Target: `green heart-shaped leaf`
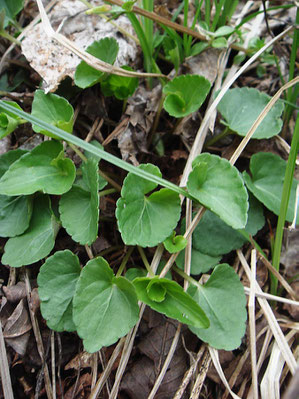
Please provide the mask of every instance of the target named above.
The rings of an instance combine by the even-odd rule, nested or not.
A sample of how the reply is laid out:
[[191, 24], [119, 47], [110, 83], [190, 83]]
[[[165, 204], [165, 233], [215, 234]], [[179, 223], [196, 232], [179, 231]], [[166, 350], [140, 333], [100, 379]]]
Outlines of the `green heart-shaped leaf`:
[[[245, 136], [261, 112], [270, 100], [271, 98], [266, 94], [261, 92], [254, 88], [242, 87], [244, 88], [235, 88], [227, 91], [217, 107], [220, 113], [221, 113], [230, 129], [236, 132], [241, 136]], [[254, 133], [253, 138], [260, 139], [269, 138], [275, 136], [280, 132], [283, 123], [280, 117], [284, 108], [283, 103], [279, 100], [267, 114], [265, 118]]]
[[46, 195], [38, 195], [34, 200], [32, 216], [29, 227], [22, 235], [15, 237], [9, 239], [4, 248], [4, 254], [2, 258], [2, 263], [14, 267], [19, 267], [25, 265], [29, 265], [36, 262], [45, 257], [50, 253], [54, 246], [56, 236], [60, 226], [57, 221], [51, 209], [49, 197]]
[[155, 310], [181, 322], [189, 325], [196, 326], [199, 328], [207, 328], [209, 325], [209, 321], [201, 307], [186, 293], [180, 285], [173, 281], [163, 278], [155, 277], [151, 278], [147, 277], [141, 277], [135, 279], [133, 283], [135, 287], [138, 298], [140, 300]]
[[[116, 216], [118, 221], [118, 228], [126, 245], [139, 245], [143, 247], [152, 247], [165, 240], [171, 234], [177, 223], [180, 217], [180, 200], [178, 194], [168, 189], [163, 189], [148, 196], [144, 196], [158, 186], [155, 183], [149, 182], [131, 173], [130, 172], [124, 181], [121, 193], [122, 197], [117, 202]], [[139, 166], [140, 168], [158, 176], [161, 176], [159, 169], [153, 165], [148, 164]]]
[[[257, 198], [269, 209], [277, 215], [279, 215], [282, 194], [286, 168], [286, 162], [276, 154], [270, 153], [265, 153], [261, 152], [253, 155], [250, 161], [250, 170], [252, 177], [244, 171], [243, 177], [248, 188], [256, 198]], [[287, 221], [292, 222], [294, 217], [294, 212], [296, 200], [296, 188], [298, 183], [297, 179], [293, 179], [290, 196], [286, 218]], [[299, 221], [299, 215], [296, 220]]]
[[72, 237], [76, 241], [84, 245], [91, 245], [96, 240], [98, 231], [99, 205], [99, 197], [98, 192], [99, 188], [98, 171], [98, 161], [90, 157], [82, 166], [82, 172], [84, 185], [84, 189], [76, 185], [74, 185], [70, 191], [62, 195], [59, 204], [59, 209], [62, 225]]
[[[33, 101], [32, 106], [32, 110], [31, 114], [41, 120], [68, 132], [68, 133], [72, 133], [74, 120], [74, 112], [73, 108], [66, 99], [55, 94], [51, 93], [46, 93], [41, 90], [36, 90]], [[36, 125], [31, 126], [35, 132], [44, 134], [55, 139], [59, 139], [60, 138], [45, 130]]]
[[[118, 53], [119, 47], [117, 41], [113, 38], [108, 38], [108, 37], [98, 41], [94, 41], [91, 45], [87, 47], [86, 52], [94, 56], [103, 61], [112, 65], [115, 61]], [[83, 61], [81, 61], [77, 68], [75, 72], [74, 80], [76, 85], [81, 88], [86, 88], [92, 86], [101, 81], [101, 80], [105, 74], [104, 73], [93, 68]]]
[[211, 86], [210, 82], [202, 76], [196, 75], [182, 75], [175, 78], [164, 86], [163, 92], [166, 96], [164, 103], [164, 108], [170, 115], [178, 118], [186, 116], [195, 111], [200, 107], [205, 100]]
[[217, 349], [233, 350], [239, 347], [241, 343], [241, 339], [245, 334], [247, 314], [246, 313], [246, 299], [243, 286], [233, 268], [226, 264], [221, 264], [215, 268], [207, 283], [200, 287], [190, 286], [188, 291], [195, 301], [202, 307], [210, 321], [210, 326], [206, 329], [200, 329], [189, 326], [190, 330], [202, 340]]
[[0, 179], [4, 174], [7, 170], [8, 170], [10, 166], [22, 156], [28, 152], [27, 150], [18, 149], [16, 150], [12, 150], [5, 153], [0, 156]]
[[45, 193], [58, 195], [66, 192], [70, 189], [75, 178], [75, 166], [71, 160], [63, 157], [63, 147], [61, 143], [54, 141], [45, 141], [35, 148], [29, 153], [25, 154], [10, 166], [9, 170], [0, 178], [0, 194], [13, 196], [20, 195], [28, 195], [38, 191]]
[[55, 331], [74, 331], [76, 328], [73, 322], [72, 311], [73, 306], [72, 302], [76, 284], [80, 275], [81, 270], [78, 257], [68, 250], [57, 252], [52, 256], [47, 259], [40, 269], [37, 280], [39, 297], [41, 301], [41, 311], [42, 315], [47, 321], [48, 326]]
[[[187, 184], [188, 191], [203, 205], [215, 213], [226, 223], [236, 229], [244, 228], [247, 220], [248, 202], [248, 195], [242, 179], [237, 169], [226, 160], [214, 155], [204, 153], [195, 158], [192, 164], [193, 169], [189, 176]], [[204, 168], [205, 179], [201, 179], [198, 173], [197, 164], [207, 163], [207, 169]]]
[[79, 335], [83, 340], [84, 347], [89, 352], [94, 352], [99, 350], [104, 346], [108, 346], [114, 343], [121, 337], [127, 334], [131, 328], [138, 322], [139, 310], [136, 294], [133, 285], [126, 279], [122, 277], [115, 277], [112, 270], [107, 263], [101, 256], [88, 262], [82, 271], [78, 281], [73, 301], [73, 318]]

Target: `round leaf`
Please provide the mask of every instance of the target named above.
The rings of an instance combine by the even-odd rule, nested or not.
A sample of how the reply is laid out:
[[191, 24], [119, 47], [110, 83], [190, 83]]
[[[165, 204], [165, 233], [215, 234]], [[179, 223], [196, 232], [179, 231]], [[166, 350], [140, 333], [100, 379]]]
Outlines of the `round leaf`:
[[[117, 41], [113, 38], [108, 38], [108, 37], [98, 41], [94, 41], [91, 45], [87, 47], [86, 51], [90, 54], [103, 61], [112, 65], [116, 59], [119, 47]], [[101, 81], [104, 75], [104, 73], [93, 68], [83, 61], [81, 61], [77, 68], [75, 72], [74, 80], [76, 85], [81, 88], [86, 88], [92, 86]]]
[[[73, 108], [66, 99], [55, 94], [51, 93], [46, 93], [41, 90], [36, 90], [33, 101], [32, 106], [32, 115], [40, 119], [69, 133], [72, 133], [74, 120], [74, 112]], [[47, 131], [45, 131], [37, 125], [32, 125], [34, 132], [42, 133], [50, 137], [57, 139], [60, 138]]]
[[[244, 87], [242, 88], [235, 88], [228, 91], [218, 105], [218, 110], [221, 113], [230, 129], [236, 132], [241, 136], [245, 136], [261, 112], [270, 100], [270, 97], [266, 94], [261, 92], [256, 89]], [[283, 121], [280, 117], [284, 107], [282, 102], [277, 102], [274, 107], [270, 110], [265, 118], [254, 133], [253, 138], [260, 139], [269, 138], [275, 136], [281, 131]]]
[[[155, 277], [151, 278], [147, 277], [141, 277], [135, 279], [133, 283], [135, 287], [138, 298], [140, 300], [155, 310], [181, 322], [189, 325], [196, 326], [199, 328], [207, 328], [209, 325], [209, 321], [202, 309], [183, 289], [180, 285], [173, 281], [163, 278]], [[154, 286], [155, 291], [151, 290]]]
[[29, 265], [36, 262], [45, 257], [50, 253], [54, 246], [56, 237], [59, 227], [55, 217], [50, 207], [50, 201], [48, 196], [39, 195], [34, 200], [32, 216], [29, 227], [22, 235], [15, 237], [9, 239], [4, 248], [4, 254], [2, 258], [2, 263], [14, 267], [19, 267], [25, 265]]
[[[190, 194], [194, 197], [203, 205], [219, 216], [227, 224], [236, 229], [244, 228], [247, 220], [248, 200], [247, 192], [242, 179], [237, 169], [226, 160], [214, 155], [204, 153], [195, 158], [193, 162], [193, 169], [188, 178], [187, 187]], [[208, 167], [205, 171], [205, 178], [204, 182], [199, 178], [197, 164], [207, 163]]]
[[[264, 204], [269, 209], [277, 215], [279, 216], [283, 184], [285, 178], [286, 162], [277, 155], [272, 153], [265, 153], [261, 152], [253, 155], [250, 161], [250, 169], [252, 177], [244, 171], [243, 177], [248, 188], [256, 198]], [[286, 218], [287, 221], [292, 222], [294, 217], [294, 212], [296, 200], [296, 188], [298, 183], [297, 179], [293, 179], [287, 213]]]
[[81, 188], [81, 187], [74, 185], [71, 190], [61, 196], [59, 204], [59, 209], [62, 225], [71, 236], [76, 241], [83, 245], [91, 245], [96, 240], [98, 231], [99, 205], [99, 198], [98, 191], [99, 187], [98, 172], [98, 161], [90, 157], [82, 166], [84, 186], [87, 190]]
[[189, 326], [190, 330], [202, 340], [217, 349], [223, 349], [229, 351], [237, 348], [241, 345], [241, 340], [245, 333], [247, 316], [246, 311], [246, 300], [243, 286], [233, 268], [226, 264], [221, 264], [215, 268], [207, 283], [198, 289], [194, 286], [190, 286], [188, 291], [195, 301], [202, 307], [210, 321], [210, 327], [206, 329], [200, 329]]
[[32, 198], [27, 196], [13, 197], [6, 196], [0, 195], [0, 237], [13, 237], [21, 234], [28, 228], [32, 212]]
[[54, 141], [45, 141], [35, 148], [30, 152], [25, 154], [10, 166], [9, 170], [4, 174], [0, 180], [0, 194], [15, 196], [18, 195], [28, 195], [38, 191], [45, 193], [58, 195], [66, 192], [70, 189], [75, 178], [75, 167], [73, 163], [70, 159], [63, 158], [63, 148], [61, 143]]
[[164, 108], [170, 115], [178, 118], [186, 116], [195, 111], [200, 107], [205, 100], [211, 86], [210, 82], [202, 76], [196, 75], [182, 75], [175, 78], [164, 86], [163, 92], [166, 96], [164, 103]]
[[[163, 189], [148, 196], [143, 195], [156, 188], [156, 184], [147, 181], [135, 175], [129, 173], [124, 182], [121, 194], [123, 195], [117, 202], [116, 216], [118, 221], [118, 227], [121, 234], [122, 238], [126, 245], [139, 245], [143, 247], [152, 247], [165, 240], [171, 234], [177, 223], [180, 217], [180, 200], [178, 194], [168, 189]], [[152, 165], [143, 165], [139, 166], [148, 172], [157, 174], [159, 170]]]
[[72, 302], [76, 284], [80, 274], [81, 270], [78, 257], [68, 250], [57, 252], [52, 256], [47, 259], [40, 269], [37, 280], [39, 297], [41, 301], [41, 311], [42, 315], [47, 321], [48, 326], [52, 329], [58, 331], [74, 331], [76, 328], [73, 322], [72, 313]]
[[122, 277], [114, 277], [113, 271], [102, 257], [98, 257], [88, 262], [82, 271], [78, 281], [73, 301], [73, 318], [79, 335], [83, 340], [84, 347], [89, 352], [95, 352], [99, 350], [104, 346], [108, 346], [114, 343], [121, 337], [128, 333], [138, 320], [139, 314], [139, 309], [135, 292], [133, 285], [129, 281]]

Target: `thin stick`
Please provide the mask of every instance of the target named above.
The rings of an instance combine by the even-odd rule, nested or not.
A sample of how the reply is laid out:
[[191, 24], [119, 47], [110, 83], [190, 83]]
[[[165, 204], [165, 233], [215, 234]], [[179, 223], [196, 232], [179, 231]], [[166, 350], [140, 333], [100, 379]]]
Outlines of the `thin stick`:
[[161, 384], [166, 373], [170, 363], [173, 357], [175, 350], [177, 346], [181, 331], [181, 323], [179, 323], [174, 337], [172, 341], [172, 343], [166, 358], [160, 373], [149, 395], [147, 399], [154, 399], [155, 396]]
[[209, 352], [206, 352], [203, 358], [198, 375], [197, 376], [196, 380], [191, 393], [190, 395], [190, 399], [197, 399], [199, 396], [208, 371], [210, 366], [211, 360], [212, 360], [210, 355]]
[[3, 334], [1, 320], [0, 318], [0, 373], [2, 385], [4, 396], [5, 399], [14, 399], [10, 375], [6, 349]]
[[[261, 292], [261, 293], [255, 292], [255, 296], [260, 298], [264, 298], [272, 301], [284, 303], [289, 304], [295, 306], [299, 306], [299, 302], [287, 298], [281, 297], [263, 292]], [[248, 287], [244, 287], [244, 290], [247, 295], [251, 294], [250, 293], [250, 289]]]
[[34, 334], [36, 341], [38, 352], [42, 362], [42, 366], [44, 370], [45, 388], [48, 399], [53, 399], [52, 390], [49, 372], [48, 366], [45, 359], [45, 353], [42, 339], [38, 323], [36, 317], [32, 308], [31, 297], [31, 288], [27, 269], [25, 272], [25, 278], [26, 292], [29, 311], [32, 325]]
[[255, 314], [255, 292], [256, 270], [256, 250], [252, 250], [251, 263], [251, 272], [250, 293], [248, 307], [249, 318], [250, 344], [251, 366], [252, 374], [253, 396], [254, 399], [258, 399], [258, 381], [257, 377], [256, 356], [256, 337]]
[[55, 362], [55, 333], [52, 329], [51, 334], [51, 356], [52, 374], [52, 381], [53, 391], [52, 389], [53, 395], [53, 399], [56, 399], [56, 381]]

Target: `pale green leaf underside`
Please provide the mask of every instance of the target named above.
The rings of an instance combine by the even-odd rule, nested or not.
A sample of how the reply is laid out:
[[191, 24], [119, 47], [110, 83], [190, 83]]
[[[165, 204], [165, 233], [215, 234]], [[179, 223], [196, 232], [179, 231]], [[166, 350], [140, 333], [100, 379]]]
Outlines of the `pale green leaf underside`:
[[52, 256], [47, 259], [40, 269], [37, 281], [38, 285], [38, 291], [41, 302], [41, 311], [42, 315], [47, 321], [48, 326], [52, 329], [58, 331], [74, 331], [76, 328], [73, 322], [72, 313], [72, 302], [76, 284], [80, 274], [81, 270], [78, 257], [68, 250], [57, 252]]
[[74, 321], [79, 335], [83, 340], [84, 348], [89, 352], [94, 352], [99, 350], [104, 346], [108, 346], [114, 343], [121, 337], [127, 334], [131, 328], [138, 322], [139, 310], [137, 299], [134, 288], [130, 282], [122, 277], [115, 278], [112, 270], [104, 259], [100, 257], [89, 261], [82, 271], [78, 281], [73, 302], [74, 307], [73, 312]]
[[[245, 227], [247, 221], [248, 201], [248, 195], [242, 179], [237, 169], [226, 160], [214, 155], [204, 153], [196, 157], [193, 163], [193, 170], [190, 174], [188, 179], [187, 186], [189, 193], [193, 196], [203, 205], [219, 216], [222, 220], [230, 226], [236, 229], [241, 229]], [[207, 165], [205, 181], [199, 185], [200, 177], [198, 174], [198, 168], [201, 163]]]
[[[241, 136], [245, 136], [261, 112], [270, 100], [270, 97], [266, 94], [261, 92], [254, 88], [242, 87], [244, 88], [235, 88], [228, 91], [218, 105], [218, 109], [221, 114], [230, 128]], [[280, 118], [284, 107], [282, 102], [278, 102], [274, 106], [267, 114], [265, 118], [254, 133], [253, 138], [260, 139], [273, 137], [279, 133], [282, 127], [282, 119]]]
[[33, 211], [29, 227], [22, 235], [15, 237], [9, 239], [4, 248], [4, 254], [2, 258], [2, 263], [14, 267], [19, 267], [25, 265], [29, 265], [36, 262], [45, 257], [50, 253], [54, 246], [55, 242], [55, 238], [59, 228], [59, 226], [53, 213], [50, 207], [49, 197], [46, 195], [40, 195], [35, 198], [33, 205]]
[[72, 161], [66, 158], [57, 159], [63, 149], [62, 145], [58, 142], [52, 141], [47, 141], [40, 144], [40, 145], [24, 155], [11, 165], [8, 171], [4, 174], [0, 180], [0, 194], [13, 196], [22, 195], [28, 195], [40, 191], [44, 193], [53, 194], [57, 195], [62, 194], [70, 189], [75, 178], [75, 167]]
[[[269, 209], [277, 215], [279, 215], [282, 194], [286, 168], [286, 162], [277, 155], [272, 153], [265, 153], [261, 152], [253, 155], [250, 161], [250, 169], [252, 177], [244, 171], [243, 177], [248, 188], [256, 198], [264, 204]], [[296, 197], [296, 188], [298, 183], [297, 179], [293, 179], [288, 207], [287, 211], [286, 220], [292, 222], [294, 217], [294, 213]], [[297, 221], [299, 220], [297, 215]]]
[[99, 205], [99, 199], [98, 192], [99, 186], [97, 161], [91, 157], [82, 167], [83, 178], [85, 190], [78, 186], [74, 185], [71, 190], [63, 195], [62, 196], [59, 203], [59, 209], [62, 225], [72, 237], [76, 241], [84, 245], [91, 245], [96, 240], [98, 231]]
[[226, 264], [221, 264], [215, 268], [207, 283], [199, 289], [194, 286], [190, 286], [188, 290], [193, 299], [202, 307], [210, 321], [210, 327], [206, 329], [200, 329], [189, 326], [190, 330], [202, 340], [217, 349], [223, 349], [229, 351], [237, 348], [241, 345], [241, 340], [245, 333], [247, 316], [246, 309], [246, 299], [243, 286], [233, 268]]

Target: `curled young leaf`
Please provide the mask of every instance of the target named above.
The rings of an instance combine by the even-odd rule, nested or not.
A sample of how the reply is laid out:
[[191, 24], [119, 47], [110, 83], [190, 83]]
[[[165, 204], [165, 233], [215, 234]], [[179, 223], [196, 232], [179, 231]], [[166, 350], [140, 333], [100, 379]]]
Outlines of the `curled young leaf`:
[[172, 116], [179, 118], [186, 116], [195, 111], [200, 107], [205, 100], [209, 92], [211, 85], [209, 81], [202, 76], [196, 75], [182, 75], [175, 78], [164, 86], [163, 92], [166, 96], [164, 103], [164, 109]]

